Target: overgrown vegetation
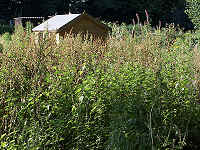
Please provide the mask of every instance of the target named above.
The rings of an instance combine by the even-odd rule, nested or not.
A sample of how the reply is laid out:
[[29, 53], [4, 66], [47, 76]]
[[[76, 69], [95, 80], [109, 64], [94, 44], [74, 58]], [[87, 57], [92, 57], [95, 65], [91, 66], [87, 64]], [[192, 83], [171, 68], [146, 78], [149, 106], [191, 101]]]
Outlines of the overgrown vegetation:
[[128, 28], [124, 25], [119, 26], [115, 24], [111, 24], [113, 31], [106, 43], [100, 45], [100, 41], [88, 40], [82, 40], [81, 36], [76, 37], [69, 35], [57, 45], [53, 37], [47, 37], [36, 44], [34, 35], [20, 28], [11, 35], [7, 34], [1, 36], [1, 41], [3, 48], [0, 58], [0, 140], [1, 142], [0, 149], [10, 150], [19, 149], [67, 149], [72, 150], [79, 149], [88, 150], [97, 149], [117, 150], [172, 149], [199, 149], [199, 137], [200, 133], [199, 118], [200, 113], [199, 104], [199, 76], [200, 64], [199, 60], [200, 56], [197, 37], [195, 34], [185, 33], [171, 25], [165, 28], [152, 29], [148, 24], [143, 26], [137, 25]]

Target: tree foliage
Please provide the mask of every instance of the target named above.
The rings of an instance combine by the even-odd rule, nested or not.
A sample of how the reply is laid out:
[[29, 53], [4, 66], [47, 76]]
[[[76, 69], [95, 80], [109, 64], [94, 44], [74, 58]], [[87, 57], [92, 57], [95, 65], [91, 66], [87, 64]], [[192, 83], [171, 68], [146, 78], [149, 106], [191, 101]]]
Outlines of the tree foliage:
[[186, 6], [186, 11], [185, 11], [186, 13], [189, 17], [194, 25], [195, 30], [196, 29], [200, 29], [200, 17], [199, 19], [200, 13], [200, 0], [187, 0], [186, 3], [187, 1]]
[[[70, 9], [72, 13], [81, 13], [85, 11], [93, 16], [100, 17], [105, 20], [131, 23], [133, 18], [134, 18], [136, 13], [140, 14], [141, 20], [145, 20], [145, 15], [144, 11], [147, 10], [150, 16], [154, 22], [152, 23], [157, 24], [159, 20], [166, 22], [170, 21], [170, 15], [177, 6], [180, 1], [168, 0], [122, 0], [84, 0], [50, 0], [52, 1], [46, 0], [12, 0], [12, 9], [11, 13], [10, 18], [20, 16], [47, 16], [52, 15], [56, 13], [62, 14], [64, 13], [68, 13], [69, 9], [69, 4], [72, 4]], [[5, 8], [4, 9], [8, 10], [7, 6], [3, 6], [0, 2], [0, 9]]]
[[0, 3], [0, 18], [4, 19], [8, 18], [11, 12], [10, 7], [9, 9], [10, 3], [10, 1], [8, 0], [1, 0]]
[[148, 11], [150, 16], [155, 23], [158, 23], [159, 20], [166, 22], [169, 20], [170, 13], [176, 8], [177, 1], [169, 0], [153, 0], [155, 1], [147, 0], [123, 0], [125, 1], [117, 0], [106, 0], [96, 1], [92, 0], [94, 1], [88, 1], [88, 9], [90, 13], [96, 15], [96, 16], [100, 15], [105, 17], [107, 19], [111, 20], [115, 20], [129, 22], [134, 18], [136, 13], [138, 13], [143, 21], [145, 19], [145, 15], [144, 11], [146, 10]]

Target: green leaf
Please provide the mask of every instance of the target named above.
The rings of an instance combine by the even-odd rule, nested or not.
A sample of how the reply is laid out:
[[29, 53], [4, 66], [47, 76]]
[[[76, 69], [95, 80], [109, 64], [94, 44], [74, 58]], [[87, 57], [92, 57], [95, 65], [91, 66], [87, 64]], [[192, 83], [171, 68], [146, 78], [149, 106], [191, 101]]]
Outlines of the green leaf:
[[1, 145], [1, 147], [5, 148], [7, 146], [7, 142], [2, 142]]
[[2, 140], [6, 135], [6, 133], [2, 135], [1, 136], [0, 140]]

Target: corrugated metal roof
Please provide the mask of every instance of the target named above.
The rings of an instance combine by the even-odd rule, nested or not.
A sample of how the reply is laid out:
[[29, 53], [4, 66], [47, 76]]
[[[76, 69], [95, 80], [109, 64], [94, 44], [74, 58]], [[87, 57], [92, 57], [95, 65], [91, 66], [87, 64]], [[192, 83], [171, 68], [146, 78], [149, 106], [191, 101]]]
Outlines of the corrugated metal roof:
[[82, 14], [69, 14], [67, 15], [57, 15], [49, 19], [43, 23], [38, 26], [34, 28], [33, 27], [33, 31], [44, 31], [46, 30], [51, 31], [55, 31], [62, 27], [63, 26], [76, 18]]

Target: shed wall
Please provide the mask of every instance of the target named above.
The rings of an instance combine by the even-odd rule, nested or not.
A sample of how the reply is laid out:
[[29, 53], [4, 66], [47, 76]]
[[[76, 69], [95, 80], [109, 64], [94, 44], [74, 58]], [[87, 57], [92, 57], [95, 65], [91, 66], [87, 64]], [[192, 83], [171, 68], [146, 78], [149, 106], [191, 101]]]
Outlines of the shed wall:
[[99, 26], [88, 18], [84, 17], [81, 18], [77, 20], [73, 21], [73, 23], [70, 23], [63, 27], [59, 32], [60, 36], [65, 37], [65, 35], [70, 33], [75, 34], [76, 34], [80, 33], [84, 35], [88, 34], [93, 36], [95, 38], [100, 38], [104, 40], [106, 39], [108, 35], [108, 31], [104, 28], [103, 28], [100, 26]]

